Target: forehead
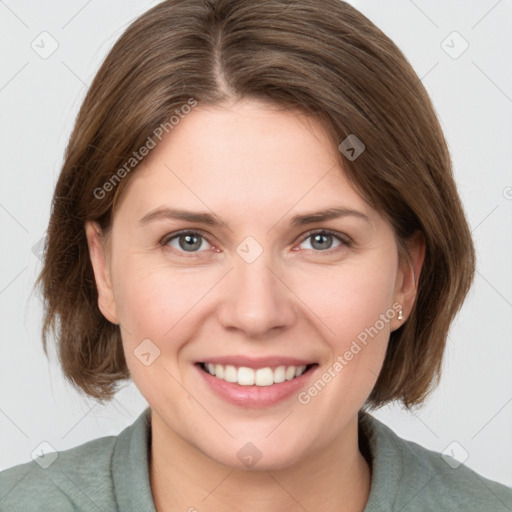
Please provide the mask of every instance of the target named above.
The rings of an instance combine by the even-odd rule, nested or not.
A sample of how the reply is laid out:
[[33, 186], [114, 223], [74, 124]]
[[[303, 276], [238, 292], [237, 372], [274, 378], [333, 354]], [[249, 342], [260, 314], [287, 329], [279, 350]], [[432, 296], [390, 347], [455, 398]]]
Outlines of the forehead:
[[121, 197], [119, 208], [123, 202], [130, 205], [130, 211], [140, 213], [165, 204], [178, 208], [183, 207], [232, 214], [239, 213], [252, 214], [269, 212], [274, 218], [296, 207], [302, 210], [319, 209], [334, 205], [360, 210], [369, 216], [375, 213], [356, 191], [347, 178], [341, 166], [337, 150], [318, 121], [298, 112], [276, 108], [255, 100], [244, 100], [236, 103], [212, 107], [198, 106], [180, 120], [173, 130], [162, 139], [134, 172]]

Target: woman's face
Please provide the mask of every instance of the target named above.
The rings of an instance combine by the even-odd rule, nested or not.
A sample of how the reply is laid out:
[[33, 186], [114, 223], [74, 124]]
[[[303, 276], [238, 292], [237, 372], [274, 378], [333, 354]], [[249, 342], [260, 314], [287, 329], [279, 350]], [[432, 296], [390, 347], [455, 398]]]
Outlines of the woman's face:
[[[95, 230], [86, 226], [99, 292], [99, 305], [106, 317], [120, 324], [127, 363], [135, 383], [167, 430], [220, 463], [239, 468], [258, 458], [258, 467], [282, 468], [327, 447], [343, 434], [374, 386], [383, 362], [390, 332], [400, 325], [397, 315], [401, 303], [406, 317], [410, 303], [411, 272], [400, 264], [394, 234], [389, 224], [356, 193], [337, 162], [336, 150], [315, 121], [295, 112], [275, 110], [252, 99], [220, 107], [195, 107], [153, 150], [138, 168], [120, 197], [105, 249], [106, 263], [95, 248]], [[292, 379], [295, 365], [298, 375], [306, 364], [306, 372]], [[207, 374], [208, 367], [219, 375]]]

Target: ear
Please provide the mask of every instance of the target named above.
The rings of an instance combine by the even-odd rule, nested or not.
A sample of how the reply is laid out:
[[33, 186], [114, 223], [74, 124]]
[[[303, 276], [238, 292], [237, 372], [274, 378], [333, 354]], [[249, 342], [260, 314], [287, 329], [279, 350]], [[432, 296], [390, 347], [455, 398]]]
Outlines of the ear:
[[395, 289], [395, 303], [399, 304], [402, 310], [403, 320], [398, 320], [398, 313], [393, 319], [391, 323], [392, 330], [398, 329], [407, 319], [413, 307], [417, 295], [419, 279], [424, 260], [426, 246], [424, 236], [422, 232], [416, 232], [406, 243], [405, 251], [401, 251], [399, 267]]
[[119, 323], [111, 280], [110, 270], [108, 262], [107, 245], [101, 229], [97, 223], [88, 220], [85, 224], [85, 229], [91, 263], [93, 268], [98, 294], [98, 307], [106, 319], [115, 324]]

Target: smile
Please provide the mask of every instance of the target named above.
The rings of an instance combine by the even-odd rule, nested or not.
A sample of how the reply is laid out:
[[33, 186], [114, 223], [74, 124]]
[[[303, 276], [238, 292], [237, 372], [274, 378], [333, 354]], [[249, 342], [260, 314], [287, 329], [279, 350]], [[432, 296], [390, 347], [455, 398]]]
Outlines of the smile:
[[242, 386], [269, 386], [298, 378], [311, 368], [315, 364], [297, 366], [291, 365], [288, 366], [282, 365], [275, 367], [266, 367], [255, 369], [243, 366], [238, 367], [233, 365], [227, 365], [207, 363], [199, 363], [202, 370], [219, 379], [231, 383], [236, 383]]

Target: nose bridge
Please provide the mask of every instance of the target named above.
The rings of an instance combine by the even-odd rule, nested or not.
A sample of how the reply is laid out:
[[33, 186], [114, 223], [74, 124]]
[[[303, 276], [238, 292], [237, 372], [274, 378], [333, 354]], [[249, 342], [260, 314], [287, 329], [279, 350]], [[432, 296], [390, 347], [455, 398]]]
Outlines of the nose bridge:
[[270, 250], [266, 251], [261, 246], [257, 248], [253, 241], [249, 240], [246, 244], [242, 242], [237, 249], [238, 254], [234, 255], [233, 269], [229, 274], [226, 291], [222, 298], [220, 320], [226, 328], [237, 328], [254, 337], [263, 335], [268, 331], [275, 328], [290, 325], [294, 318], [292, 299], [290, 292], [277, 276], [278, 272], [274, 270], [275, 266]]

